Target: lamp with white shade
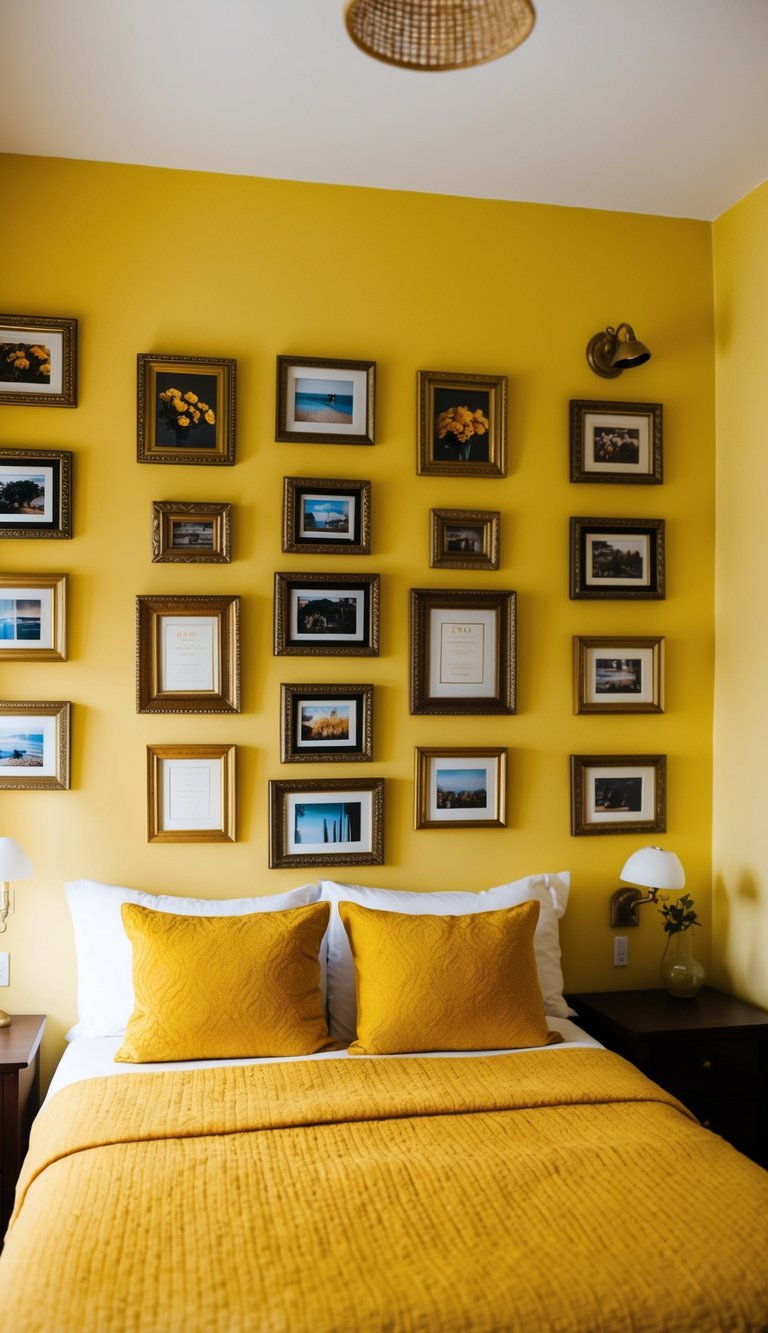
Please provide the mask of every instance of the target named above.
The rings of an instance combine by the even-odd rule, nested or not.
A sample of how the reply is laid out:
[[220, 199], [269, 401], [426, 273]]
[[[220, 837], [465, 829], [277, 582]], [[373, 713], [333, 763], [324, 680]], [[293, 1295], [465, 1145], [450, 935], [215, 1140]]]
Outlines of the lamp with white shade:
[[682, 890], [685, 886], [685, 871], [677, 855], [656, 846], [648, 846], [639, 849], [628, 858], [621, 871], [620, 878], [625, 883], [642, 886], [648, 889], [648, 894], [644, 896], [639, 888], [623, 888], [616, 890], [611, 899], [610, 926], [627, 927], [639, 925], [638, 908], [647, 903], [658, 903], [659, 890]]
[[[13, 838], [0, 836], [0, 934], [7, 930], [7, 919], [14, 909], [13, 893], [10, 887], [10, 881], [29, 878], [33, 874], [31, 863], [23, 850]], [[4, 1010], [0, 1009], [0, 1028], [11, 1026], [11, 1018]]]

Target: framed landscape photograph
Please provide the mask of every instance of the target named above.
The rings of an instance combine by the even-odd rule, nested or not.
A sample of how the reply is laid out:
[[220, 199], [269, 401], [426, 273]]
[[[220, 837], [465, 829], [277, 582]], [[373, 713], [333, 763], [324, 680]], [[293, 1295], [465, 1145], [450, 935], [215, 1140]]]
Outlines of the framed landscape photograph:
[[0, 789], [64, 790], [70, 787], [70, 716], [71, 706], [69, 702], [16, 702], [2, 701], [0, 705]]
[[75, 407], [77, 400], [77, 320], [73, 318], [0, 314], [0, 404]]
[[273, 868], [327, 865], [363, 865], [383, 863], [383, 823], [384, 779], [329, 779], [313, 781], [269, 781], [269, 867]]
[[71, 490], [72, 456], [70, 452], [40, 449], [23, 450], [0, 449], [0, 538], [71, 538]]
[[274, 654], [279, 655], [353, 655], [377, 656], [379, 652], [379, 606], [380, 580], [378, 574], [337, 576], [312, 573], [290, 574], [278, 571], [275, 575], [274, 630]]
[[609, 638], [594, 636], [575, 636], [573, 640], [574, 654], [574, 712], [579, 713], [660, 713], [664, 711], [664, 636], [616, 636]]
[[138, 354], [137, 362], [138, 376], [137, 399], [137, 460], [146, 463], [230, 465], [234, 463], [235, 427], [235, 388], [236, 360], [229, 358]]
[[415, 752], [415, 799], [414, 828], [481, 827], [501, 827], [506, 825], [506, 772], [507, 750], [499, 748], [417, 748]]
[[496, 511], [445, 509], [431, 509], [430, 514], [430, 566], [436, 568], [486, 569], [495, 570], [499, 568], [500, 552], [500, 513]]
[[236, 842], [236, 747], [232, 745], [200, 744], [147, 746], [147, 841], [153, 843]]
[[164, 502], [154, 501], [152, 509], [152, 562], [205, 563], [229, 563], [231, 558], [231, 503], [215, 503], [170, 501]]
[[372, 756], [373, 720], [373, 685], [281, 684], [281, 762], [371, 761]]
[[0, 579], [0, 659], [64, 661], [66, 657], [66, 574], [1, 574]]
[[666, 828], [666, 755], [571, 755], [571, 832], [573, 836], [589, 834], [665, 832]]
[[321, 554], [370, 554], [370, 528], [371, 481], [359, 481], [285, 477], [284, 482], [282, 550], [286, 552]]
[[138, 596], [136, 601], [137, 645], [137, 713], [235, 713], [240, 711], [239, 617], [241, 599], [237, 596]]
[[570, 444], [570, 481], [575, 482], [599, 482], [659, 484], [663, 482], [663, 464], [662, 405], [653, 403], [618, 403], [572, 400], [569, 406]]
[[276, 441], [293, 442], [362, 445], [373, 445], [375, 441], [375, 361], [345, 360], [310, 357], [277, 356], [276, 416]]
[[660, 519], [574, 518], [570, 519], [570, 599], [665, 599], [665, 521]]
[[516, 709], [516, 594], [512, 591], [412, 589], [410, 597], [410, 710], [412, 714], [481, 714], [514, 713]]
[[418, 474], [429, 474], [505, 477], [507, 463], [507, 376], [428, 371], [418, 371]]

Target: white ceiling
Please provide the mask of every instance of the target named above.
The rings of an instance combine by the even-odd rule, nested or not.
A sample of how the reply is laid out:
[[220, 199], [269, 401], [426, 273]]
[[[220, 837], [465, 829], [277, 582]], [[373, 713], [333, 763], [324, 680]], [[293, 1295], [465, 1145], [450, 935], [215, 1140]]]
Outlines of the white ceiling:
[[239, 174], [712, 219], [768, 177], [768, 0], [535, 0], [538, 19], [531, 37], [513, 54], [477, 69], [438, 74], [397, 70], [366, 57], [350, 42], [343, 23], [342, 0], [0, 0], [0, 151], [121, 162]]

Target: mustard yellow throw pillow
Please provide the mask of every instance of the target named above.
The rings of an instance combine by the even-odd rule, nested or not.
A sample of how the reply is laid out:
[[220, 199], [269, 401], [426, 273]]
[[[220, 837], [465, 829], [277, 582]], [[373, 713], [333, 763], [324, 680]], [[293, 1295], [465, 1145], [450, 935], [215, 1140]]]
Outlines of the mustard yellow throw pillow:
[[350, 942], [355, 968], [358, 1036], [349, 1049], [352, 1054], [386, 1054], [441, 1050], [476, 1050], [538, 1046], [562, 1040], [559, 1034], [548, 1032], [532, 943], [540, 906], [535, 899], [507, 909], [460, 916], [406, 915], [339, 902], [339, 912]]
[[173, 915], [129, 904], [122, 905], [123, 924], [132, 945], [135, 1006], [116, 1059], [124, 1063], [309, 1054], [336, 1046], [328, 1034], [321, 995], [319, 954], [330, 911], [329, 903], [319, 903], [293, 909], [231, 917], [198, 917]]

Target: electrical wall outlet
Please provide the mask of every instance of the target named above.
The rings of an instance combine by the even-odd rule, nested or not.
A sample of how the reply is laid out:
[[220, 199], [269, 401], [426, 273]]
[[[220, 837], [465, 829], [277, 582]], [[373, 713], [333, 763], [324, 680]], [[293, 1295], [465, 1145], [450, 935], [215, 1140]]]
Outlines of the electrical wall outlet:
[[10, 956], [8, 952], [0, 952], [0, 987], [6, 987], [10, 985], [9, 972], [9, 960]]
[[628, 937], [624, 936], [614, 936], [613, 960], [614, 966], [628, 966]]

